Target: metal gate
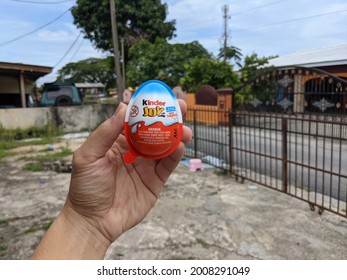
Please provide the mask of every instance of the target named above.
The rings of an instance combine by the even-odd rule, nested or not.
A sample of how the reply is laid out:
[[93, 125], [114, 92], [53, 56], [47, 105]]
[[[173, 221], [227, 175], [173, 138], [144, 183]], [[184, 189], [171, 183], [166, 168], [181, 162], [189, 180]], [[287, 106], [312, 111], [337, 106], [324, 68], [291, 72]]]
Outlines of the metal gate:
[[[232, 112], [218, 112], [214, 114], [229, 114], [229, 121], [228, 125], [206, 125], [205, 122], [197, 121], [198, 117], [188, 124], [193, 129], [194, 137], [192, 142], [186, 150], [186, 156], [202, 158], [206, 162], [224, 170], [230, 171], [235, 177], [241, 180], [248, 180], [288, 194], [309, 203], [313, 211], [317, 206], [321, 214], [325, 209], [347, 218], [347, 81], [317, 69], [297, 68], [272, 70], [264, 73], [238, 90], [234, 94], [234, 100], [242, 100], [238, 104], [234, 104]], [[200, 115], [200, 111], [194, 110], [194, 116]], [[203, 112], [205, 116], [211, 115]]]

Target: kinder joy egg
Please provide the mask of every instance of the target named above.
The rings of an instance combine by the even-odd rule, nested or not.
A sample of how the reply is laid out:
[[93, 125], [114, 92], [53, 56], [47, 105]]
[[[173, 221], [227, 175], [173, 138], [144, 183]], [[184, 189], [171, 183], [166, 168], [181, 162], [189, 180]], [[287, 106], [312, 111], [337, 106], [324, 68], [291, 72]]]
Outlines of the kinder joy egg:
[[176, 149], [180, 142], [182, 134], [182, 116], [179, 104], [177, 98], [168, 86], [163, 82], [155, 80], [151, 80], [142, 84], [133, 95], [129, 102], [126, 114], [124, 126], [125, 135], [129, 148], [123, 158], [126, 163], [130, 164], [139, 156], [152, 159], [159, 159], [165, 157], [170, 154]]

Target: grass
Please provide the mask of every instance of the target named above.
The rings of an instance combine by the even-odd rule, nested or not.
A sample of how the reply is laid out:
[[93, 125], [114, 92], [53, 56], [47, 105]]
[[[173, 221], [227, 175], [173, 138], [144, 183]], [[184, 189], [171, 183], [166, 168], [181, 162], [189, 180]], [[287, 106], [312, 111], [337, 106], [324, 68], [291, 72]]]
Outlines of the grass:
[[49, 229], [53, 222], [54, 222], [55, 218], [50, 218], [49, 220], [40, 226], [32, 226], [28, 228], [23, 232], [26, 233], [31, 233], [35, 232], [39, 230], [43, 230], [47, 231]]
[[26, 229], [24, 233], [32, 233], [37, 231], [38, 229], [39, 228], [32, 226], [34, 227], [28, 227], [30, 228]]
[[15, 155], [16, 153], [8, 151], [2, 150], [0, 150], [0, 159], [4, 157]]
[[215, 174], [218, 176], [224, 176], [228, 175], [228, 171], [223, 169], [217, 169], [219, 170], [215, 170], [214, 173]]
[[103, 104], [118, 105], [120, 102], [118, 99], [114, 98], [104, 98], [106, 99], [102, 99], [101, 98], [100, 103]]
[[201, 246], [205, 248], [209, 248], [210, 246], [208, 243], [203, 240], [199, 238], [197, 238], [196, 241], [197, 243], [201, 245]]
[[20, 160], [32, 161], [34, 161], [29, 163], [24, 166], [24, 170], [34, 172], [39, 172], [44, 170], [44, 163], [47, 162], [51, 161], [55, 161], [70, 155], [73, 153], [69, 148], [63, 147], [59, 147], [60, 151], [58, 152], [52, 153], [54, 152], [48, 151], [43, 155], [31, 156], [25, 156], [20, 158]]
[[[28, 129], [18, 129], [10, 130], [0, 127], [0, 159], [7, 156], [15, 154], [9, 150], [22, 146], [35, 145], [41, 145], [48, 144], [52, 143], [57, 136], [61, 135], [61, 131], [56, 127], [49, 125], [41, 127], [35, 127]], [[33, 141], [21, 141], [27, 139], [34, 139]], [[41, 138], [37, 140], [36, 138]]]
[[43, 163], [39, 162], [32, 162], [34, 163], [29, 163], [24, 166], [24, 170], [32, 172], [37, 172], [44, 171], [44, 167]]
[[1, 219], [0, 222], [0, 226], [4, 226], [8, 225], [8, 220]]
[[7, 246], [5, 244], [1, 243], [0, 244], [0, 251], [4, 251], [7, 250]]
[[48, 230], [54, 221], [54, 218], [51, 218], [48, 222], [44, 223], [41, 227], [41, 229], [46, 230]]
[[34, 160], [39, 162], [52, 161], [60, 159], [70, 155], [73, 153], [69, 148], [64, 147], [60, 147], [60, 152], [58, 152], [52, 153], [51, 151], [43, 150], [41, 151], [47, 151], [46, 153], [42, 155], [32, 156], [25, 156], [20, 158], [20, 160]]

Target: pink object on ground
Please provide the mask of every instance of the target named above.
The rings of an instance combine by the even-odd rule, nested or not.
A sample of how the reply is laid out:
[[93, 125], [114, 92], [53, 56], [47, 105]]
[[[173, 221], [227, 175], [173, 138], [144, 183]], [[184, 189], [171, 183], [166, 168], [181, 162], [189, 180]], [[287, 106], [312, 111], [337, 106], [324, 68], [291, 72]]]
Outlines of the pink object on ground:
[[189, 170], [193, 172], [197, 171], [198, 170], [203, 170], [201, 159], [190, 159], [189, 162]]

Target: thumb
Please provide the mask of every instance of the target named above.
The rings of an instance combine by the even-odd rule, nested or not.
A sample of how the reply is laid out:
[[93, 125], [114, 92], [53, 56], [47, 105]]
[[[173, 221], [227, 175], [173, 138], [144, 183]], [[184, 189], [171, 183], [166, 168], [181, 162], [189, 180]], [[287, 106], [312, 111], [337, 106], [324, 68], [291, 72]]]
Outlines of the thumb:
[[104, 156], [124, 129], [124, 124], [125, 116], [127, 105], [121, 102], [118, 107], [114, 115], [101, 124], [88, 138], [84, 144], [78, 149], [78, 153], [86, 159], [93, 161], [100, 158]]

